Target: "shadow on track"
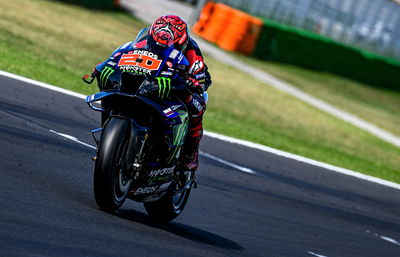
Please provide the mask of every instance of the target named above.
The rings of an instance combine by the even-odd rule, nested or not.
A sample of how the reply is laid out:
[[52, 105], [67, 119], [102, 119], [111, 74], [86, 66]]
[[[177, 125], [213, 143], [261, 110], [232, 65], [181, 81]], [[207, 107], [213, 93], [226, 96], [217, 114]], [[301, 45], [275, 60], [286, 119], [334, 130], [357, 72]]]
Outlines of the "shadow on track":
[[175, 223], [166, 223], [168, 224], [159, 223], [155, 221], [145, 214], [131, 209], [129, 210], [119, 210], [113, 214], [116, 216], [136, 222], [140, 222], [140, 223], [166, 231], [189, 240], [206, 244], [218, 247], [225, 249], [237, 250], [241, 251], [245, 249], [235, 242], [226, 238], [220, 236], [191, 226]]

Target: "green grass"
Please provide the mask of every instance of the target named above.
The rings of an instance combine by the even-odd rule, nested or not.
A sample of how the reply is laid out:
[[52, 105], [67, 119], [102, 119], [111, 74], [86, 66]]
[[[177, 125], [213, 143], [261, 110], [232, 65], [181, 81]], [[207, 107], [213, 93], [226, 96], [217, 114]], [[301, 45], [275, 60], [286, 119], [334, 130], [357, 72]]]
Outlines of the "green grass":
[[208, 64], [213, 74], [215, 85], [210, 88], [210, 98], [205, 120], [206, 127], [224, 134], [245, 139], [340, 166], [360, 171], [372, 175], [398, 181], [399, 177], [399, 159], [400, 149], [388, 144], [353, 126], [324, 113], [300, 101], [293, 97], [261, 83], [254, 79], [249, 75], [225, 66], [210, 58]]
[[242, 56], [236, 55], [239, 58], [252, 65], [294, 85], [304, 91], [357, 116], [397, 135], [400, 136], [400, 89], [396, 91], [371, 86], [345, 78], [339, 77], [329, 73], [317, 72], [291, 65], [258, 60]]
[[143, 24], [126, 14], [115, 12], [92, 11], [78, 6], [43, 0], [0, 1], [1, 14], [0, 25], [0, 69], [11, 71], [35, 79], [85, 93], [93, 91], [83, 86], [80, 79], [84, 72], [90, 72], [92, 67], [109, 56], [113, 50], [123, 43], [133, 39]]
[[[206, 61], [213, 77], [214, 85], [209, 90], [210, 98], [204, 124], [207, 130], [259, 143], [329, 163], [400, 183], [400, 149], [382, 141], [365, 132], [320, 111], [300, 101], [293, 97], [257, 81], [249, 75], [227, 66], [206, 55]], [[81, 82], [82, 75], [90, 71], [93, 66], [108, 57], [115, 48], [124, 43], [133, 39], [138, 31], [145, 25], [126, 14], [115, 12], [93, 11], [77, 6], [45, 0], [15, 0], [0, 2], [1, 15], [0, 20], [0, 69], [87, 94], [96, 91], [96, 86], [88, 86]], [[244, 57], [240, 57], [262, 69], [266, 70], [333, 104], [374, 121], [379, 119], [379, 125], [398, 134], [399, 94], [380, 90], [327, 74], [314, 72], [286, 65], [262, 62]]]

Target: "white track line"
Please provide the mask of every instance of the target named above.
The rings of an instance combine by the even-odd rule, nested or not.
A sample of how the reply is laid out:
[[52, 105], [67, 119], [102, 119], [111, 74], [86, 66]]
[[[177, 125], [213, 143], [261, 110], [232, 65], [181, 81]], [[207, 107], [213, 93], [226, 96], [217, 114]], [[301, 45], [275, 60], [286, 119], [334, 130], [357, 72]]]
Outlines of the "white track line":
[[226, 165], [241, 171], [247, 173], [252, 174], [256, 174], [256, 172], [248, 168], [243, 167], [233, 163], [226, 161], [222, 159], [209, 154], [201, 151], [199, 151], [200, 155], [201, 155], [208, 158]]
[[[339, 173], [355, 177], [360, 179], [365, 180], [379, 184], [396, 189], [400, 189], [400, 184], [362, 174], [358, 172], [335, 166], [290, 153], [247, 141], [229, 137], [215, 133], [206, 131], [203, 133], [207, 136], [228, 142], [237, 144], [278, 155], [286, 158], [295, 160], [315, 166]], [[86, 99], [85, 95], [81, 94], [54, 86], [41, 82], [26, 78], [21, 76], [6, 72], [0, 70], [0, 75], [14, 79], [52, 90], [68, 95], [80, 98], [81, 99]]]
[[58, 135], [63, 137], [67, 139], [80, 144], [95, 150], [97, 149], [96, 147], [79, 140], [79, 139], [73, 136], [66, 134], [58, 132], [53, 130], [48, 130], [51, 132]]
[[[205, 157], [221, 163], [243, 172], [252, 174], [256, 174], [256, 172], [252, 170], [235, 164], [224, 160], [204, 152], [200, 151], [200, 154]], [[97, 149], [96, 147], [79, 140], [79, 139], [75, 137], [64, 133], [58, 132], [54, 130], [48, 130], [51, 132], [60, 136], [64, 138], [80, 144], [95, 150]]]
[[0, 70], [0, 75], [3, 76], [17, 80], [22, 81], [27, 83], [45, 88], [62, 93], [68, 95], [83, 99], [86, 99], [86, 95], [74, 92], [73, 91], [54, 86], [43, 82], [38, 81], [24, 77], [14, 74], [3, 71]]
[[267, 152], [280, 156], [291, 159], [301, 162], [316, 166], [339, 173], [355, 177], [361, 179], [376, 183], [397, 189], [400, 189], [400, 184], [399, 184], [374, 177], [363, 174], [356, 171], [350, 170], [332, 165], [311, 159], [269, 147], [251, 142], [239, 139], [229, 137], [215, 133], [205, 131], [204, 135], [227, 142], [232, 143]]
[[381, 237], [381, 239], [396, 245], [399, 246], [400, 246], [400, 243], [394, 239], [387, 237], [383, 236], [379, 236], [380, 239]]
[[310, 251], [308, 253], [315, 256], [320, 257], [328, 257], [326, 256], [314, 253]]

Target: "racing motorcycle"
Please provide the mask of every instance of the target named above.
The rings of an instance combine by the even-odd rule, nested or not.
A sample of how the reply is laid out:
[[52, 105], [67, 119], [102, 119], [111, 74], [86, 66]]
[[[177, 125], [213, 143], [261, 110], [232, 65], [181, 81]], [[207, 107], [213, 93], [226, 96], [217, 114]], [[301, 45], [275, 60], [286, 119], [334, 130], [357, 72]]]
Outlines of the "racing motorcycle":
[[[149, 216], [159, 221], [168, 222], [177, 217], [183, 210], [188, 200], [192, 188], [197, 186], [195, 177], [193, 172], [177, 170], [181, 150], [188, 131], [188, 107], [178, 96], [183, 92], [189, 92], [193, 98], [199, 97], [198, 93], [192, 93], [188, 88], [183, 72], [189, 63], [185, 56], [175, 48], [171, 47], [157, 52], [146, 49], [136, 49], [128, 54], [123, 54], [116, 56], [110, 65], [118, 65], [117, 69], [120, 73], [120, 83], [111, 89], [101, 91], [87, 97], [86, 102], [92, 109], [103, 112], [103, 127], [91, 130], [97, 145], [94, 172], [94, 194], [96, 202], [100, 209], [109, 212], [119, 209], [127, 198], [138, 202], [142, 202]], [[95, 76], [85, 75], [84, 81], [89, 84], [93, 82]], [[103, 71], [100, 80], [106, 76]], [[104, 107], [107, 102], [107, 108]]]

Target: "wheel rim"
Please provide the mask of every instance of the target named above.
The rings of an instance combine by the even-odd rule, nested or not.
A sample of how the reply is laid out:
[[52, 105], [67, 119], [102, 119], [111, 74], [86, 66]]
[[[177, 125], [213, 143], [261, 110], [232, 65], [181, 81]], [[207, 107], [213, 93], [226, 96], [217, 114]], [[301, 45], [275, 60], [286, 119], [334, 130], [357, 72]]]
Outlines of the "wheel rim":
[[173, 196], [173, 206], [176, 213], [180, 212], [183, 205], [184, 205], [187, 192], [187, 190], [184, 191], [180, 193], [178, 193]]
[[116, 170], [114, 185], [114, 194], [115, 200], [119, 202], [123, 201], [128, 193], [130, 185], [131, 185], [131, 180], [128, 175], [126, 171], [126, 154], [128, 145], [128, 141], [124, 139], [124, 142], [117, 154], [115, 172]]

